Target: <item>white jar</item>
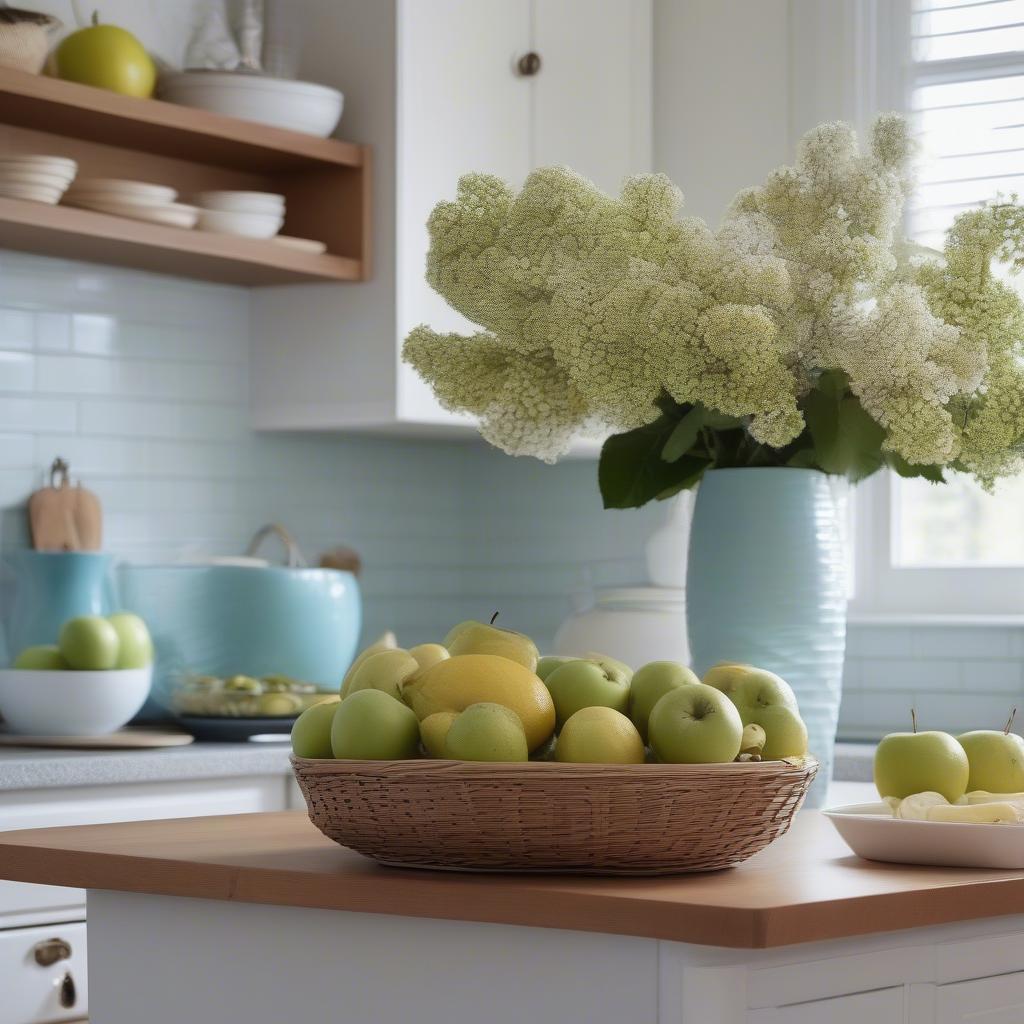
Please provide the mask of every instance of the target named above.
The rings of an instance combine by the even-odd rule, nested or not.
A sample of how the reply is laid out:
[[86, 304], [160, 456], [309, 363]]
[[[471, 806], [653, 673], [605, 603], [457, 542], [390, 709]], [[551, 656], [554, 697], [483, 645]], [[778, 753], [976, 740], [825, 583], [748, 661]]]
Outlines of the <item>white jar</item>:
[[616, 658], [635, 668], [654, 660], [671, 660], [690, 665], [690, 655], [686, 629], [685, 590], [675, 588], [638, 586], [597, 589], [592, 606], [573, 614], [558, 629], [555, 639], [555, 653], [559, 655], [578, 656], [590, 653], [600, 653]]

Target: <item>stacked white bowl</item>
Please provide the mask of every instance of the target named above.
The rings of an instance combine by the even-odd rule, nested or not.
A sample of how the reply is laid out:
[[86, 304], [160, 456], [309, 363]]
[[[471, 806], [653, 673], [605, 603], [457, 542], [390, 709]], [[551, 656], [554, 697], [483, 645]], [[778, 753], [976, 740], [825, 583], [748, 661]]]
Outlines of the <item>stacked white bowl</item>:
[[195, 207], [176, 202], [178, 193], [172, 187], [125, 179], [103, 178], [78, 178], [64, 196], [63, 204], [142, 221], [188, 229], [194, 226], [199, 212]]
[[51, 205], [58, 203], [77, 173], [77, 162], [69, 158], [39, 155], [10, 155], [0, 157], [0, 196], [45, 203]]
[[220, 190], [202, 192], [194, 199], [199, 208], [198, 229], [207, 231], [254, 238], [271, 238], [277, 235], [283, 225], [285, 216], [285, 196], [277, 194], [249, 191]]

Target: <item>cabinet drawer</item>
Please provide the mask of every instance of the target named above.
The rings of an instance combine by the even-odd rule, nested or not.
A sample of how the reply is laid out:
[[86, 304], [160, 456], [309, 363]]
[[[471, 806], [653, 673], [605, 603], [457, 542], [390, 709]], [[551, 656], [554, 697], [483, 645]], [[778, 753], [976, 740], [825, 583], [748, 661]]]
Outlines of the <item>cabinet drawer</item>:
[[[86, 928], [84, 922], [43, 927], [11, 929], [0, 933], [0, 1020], [5, 1024], [39, 1024], [81, 1020], [88, 1011]], [[55, 939], [62, 940], [70, 948], [70, 955], [49, 964], [39, 964], [35, 952], [45, 943]]]
[[[287, 805], [287, 784], [293, 777], [282, 775], [247, 778], [131, 784], [67, 789], [12, 791], [0, 793], [0, 831], [20, 829], [283, 810]], [[57, 920], [66, 920], [84, 916], [85, 894], [81, 889], [27, 884], [0, 880], [0, 928]]]
[[1020, 1024], [1024, 1017], [1024, 972], [941, 986], [935, 992], [936, 1007], [935, 1024]]
[[752, 1010], [747, 1017], [748, 1024], [827, 1024], [887, 1024], [905, 1024], [904, 987], [895, 987], [829, 999], [819, 1000], [773, 1009]]

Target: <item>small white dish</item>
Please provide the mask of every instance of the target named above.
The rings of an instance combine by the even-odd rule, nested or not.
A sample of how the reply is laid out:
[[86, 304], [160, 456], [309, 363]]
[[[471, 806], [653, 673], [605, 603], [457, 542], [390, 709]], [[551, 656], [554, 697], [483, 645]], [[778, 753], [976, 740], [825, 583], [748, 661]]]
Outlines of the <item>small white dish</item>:
[[1024, 826], [1011, 824], [984, 824], [937, 822], [897, 819], [881, 811], [881, 806], [876, 803], [849, 805], [828, 809], [823, 812], [856, 855], [869, 860], [897, 863], [1019, 870], [1024, 869]]
[[64, 193], [63, 189], [44, 185], [34, 185], [6, 184], [0, 181], [0, 196], [42, 203], [49, 205], [58, 205]]
[[97, 199], [88, 199], [76, 200], [65, 197], [64, 203], [67, 205], [129, 219], [188, 229], [194, 228], [199, 212], [198, 208], [186, 204], [172, 203], [158, 205], [147, 203], [135, 203], [111, 198], [107, 200]]
[[271, 238], [277, 234], [284, 222], [284, 215], [231, 212], [212, 210], [200, 210], [197, 224], [198, 230], [262, 239]]
[[339, 122], [343, 110], [344, 96], [338, 90], [314, 83], [297, 81], [244, 72], [196, 69], [161, 75], [158, 88], [159, 96], [164, 100], [281, 128], [322, 137], [329, 136]]
[[250, 191], [208, 191], [197, 194], [194, 203], [203, 209], [217, 211], [281, 215], [285, 209], [285, 199], [283, 195]]
[[58, 188], [63, 192], [68, 188], [71, 177], [62, 174], [45, 171], [24, 169], [17, 167], [0, 167], [0, 184], [18, 184], [41, 185]]
[[278, 235], [272, 240], [281, 245], [295, 250], [317, 255], [323, 254], [327, 248], [326, 243], [318, 240], [282, 235]]
[[78, 169], [77, 161], [69, 158], [44, 155], [20, 154], [13, 154], [6, 156], [0, 156], [0, 168], [10, 168], [19, 167], [61, 174], [65, 176], [74, 177]]
[[153, 205], [174, 203], [179, 193], [171, 187], [123, 179], [99, 178], [77, 178], [69, 191], [77, 195], [93, 197], [105, 196], [109, 198]]
[[152, 667], [104, 671], [40, 670], [0, 669], [0, 712], [11, 732], [26, 735], [94, 736], [112, 733], [130, 721], [142, 707], [150, 691]]

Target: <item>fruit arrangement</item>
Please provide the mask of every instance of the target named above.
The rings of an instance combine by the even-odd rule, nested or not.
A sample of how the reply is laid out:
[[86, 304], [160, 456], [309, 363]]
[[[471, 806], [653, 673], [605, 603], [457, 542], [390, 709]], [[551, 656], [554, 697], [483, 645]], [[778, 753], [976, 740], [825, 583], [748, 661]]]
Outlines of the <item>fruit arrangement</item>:
[[978, 730], [965, 733], [957, 737], [942, 731], [917, 731], [916, 715], [912, 710], [913, 732], [889, 734], [881, 740], [875, 753], [874, 780], [882, 801], [878, 811], [899, 819], [961, 823], [1024, 824], [1024, 738], [1010, 731], [1016, 712], [1015, 708], [1003, 730]]
[[207, 675], [190, 676], [174, 694], [172, 701], [174, 710], [180, 715], [187, 716], [248, 718], [253, 717], [294, 717], [304, 710], [326, 699], [330, 699], [313, 684], [282, 675], [270, 675], [259, 678], [239, 674], [224, 678]]
[[127, 612], [119, 612], [108, 616], [88, 615], [68, 619], [61, 627], [55, 644], [30, 646], [18, 653], [11, 668], [25, 670], [64, 670], [97, 671], [135, 669], [147, 667], [153, 662], [153, 643], [145, 622], [137, 615]]
[[338, 697], [323, 699], [300, 714], [292, 729], [292, 749], [297, 757], [317, 759], [403, 760], [421, 757], [478, 762], [554, 761], [572, 763], [628, 765], [645, 763], [708, 764], [801, 757], [807, 753], [807, 734], [791, 687], [773, 673], [748, 665], [723, 662], [700, 679], [684, 664], [654, 661], [636, 670], [612, 658], [593, 653], [582, 657], [542, 656], [529, 636], [493, 625], [496, 614], [489, 623], [470, 621], [455, 626], [441, 644], [429, 643], [402, 650], [393, 634], [386, 634], [357, 656], [345, 676]]

